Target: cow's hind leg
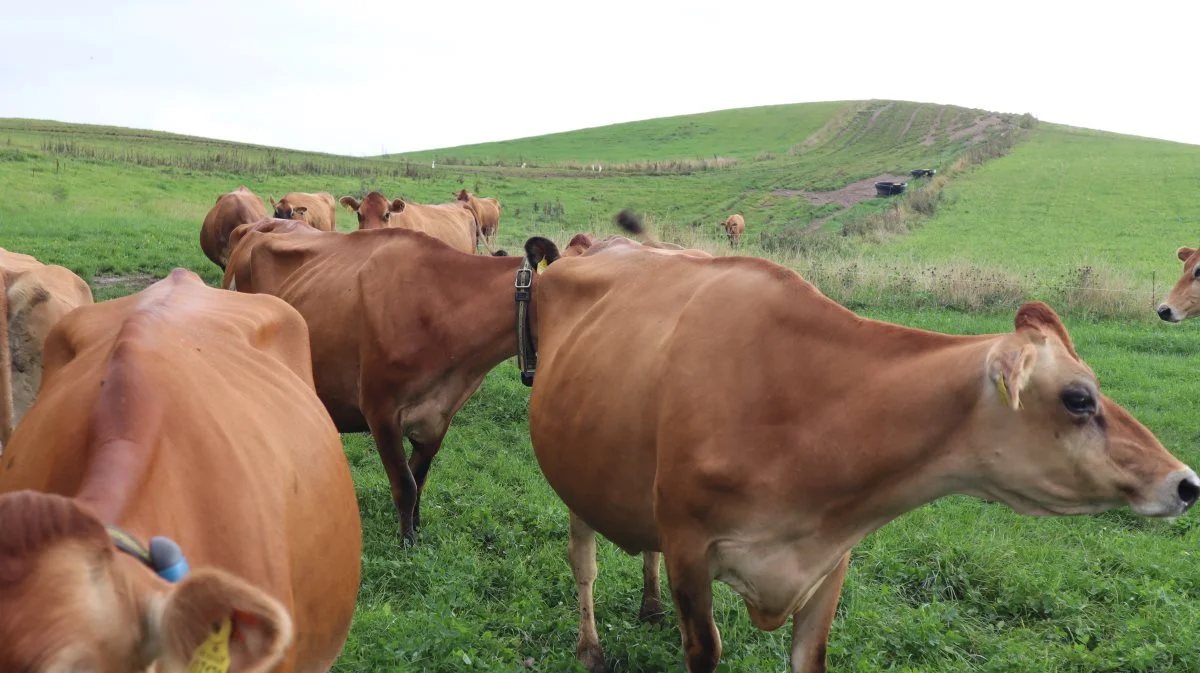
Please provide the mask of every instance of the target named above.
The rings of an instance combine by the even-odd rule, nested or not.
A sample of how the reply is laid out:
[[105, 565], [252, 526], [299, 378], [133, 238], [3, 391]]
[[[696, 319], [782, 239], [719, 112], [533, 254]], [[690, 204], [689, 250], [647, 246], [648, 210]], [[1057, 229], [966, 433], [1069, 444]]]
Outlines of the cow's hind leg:
[[403, 438], [397, 425], [392, 418], [380, 420], [368, 416], [368, 423], [372, 431], [380, 458], [389, 479], [393, 501], [397, 511], [399, 520], [398, 534], [408, 543], [414, 543], [416, 539], [413, 517], [418, 491], [414, 476], [405, 457], [403, 447]]
[[572, 512], [570, 518], [570, 539], [568, 553], [577, 587], [580, 613], [580, 623], [576, 654], [578, 659], [590, 673], [601, 673], [605, 671], [602, 649], [599, 641], [595, 623], [593, 596], [593, 585], [597, 574], [595, 536], [595, 531]]
[[804, 606], [793, 615], [792, 669], [793, 673], [826, 673], [826, 646], [832, 622], [834, 618], [850, 557], [848, 552], [836, 568], [827, 575], [821, 585]]
[[665, 615], [661, 599], [660, 582], [660, 561], [661, 553], [657, 552], [645, 551], [643, 555], [643, 569], [644, 583], [641, 607], [638, 615], [640, 620], [651, 623], [660, 623]]
[[713, 673], [716, 669], [721, 655], [721, 638], [712, 614], [712, 579], [705, 554], [698, 547], [685, 547], [681, 545], [667, 545], [664, 549], [669, 582], [680, 622], [686, 669], [688, 673]]

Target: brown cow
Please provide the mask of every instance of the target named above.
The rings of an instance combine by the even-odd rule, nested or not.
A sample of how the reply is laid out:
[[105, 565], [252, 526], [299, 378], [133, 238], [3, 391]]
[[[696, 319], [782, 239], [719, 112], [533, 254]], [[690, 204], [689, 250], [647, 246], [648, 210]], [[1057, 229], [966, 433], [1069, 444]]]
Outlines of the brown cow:
[[1177, 258], [1184, 263], [1184, 273], [1167, 297], [1166, 301], [1158, 306], [1157, 313], [1162, 320], [1177, 323], [1194, 316], [1200, 314], [1200, 254], [1200, 250], [1188, 247], [1180, 247], [1176, 253]]
[[[444, 242], [452, 248], [470, 254], [474, 254], [480, 241], [492, 253], [492, 249], [483, 238], [474, 215], [462, 202], [432, 205], [411, 203], [398, 198], [389, 202], [380, 192], [372, 191], [361, 202], [350, 196], [341, 197], [340, 203], [357, 214], [360, 230], [365, 230], [389, 227], [401, 228], [424, 233]], [[492, 254], [499, 255], [505, 254], [501, 251]]]
[[726, 232], [731, 247], [737, 247], [745, 230], [745, 222], [743, 216], [739, 214], [732, 214], [724, 221], [723, 226]]
[[44, 265], [32, 256], [0, 249], [0, 318], [5, 319], [0, 325], [0, 453], [8, 442], [12, 432], [33, 403], [41, 384], [43, 363], [43, 346], [50, 329], [65, 315], [78, 306], [93, 303], [93, 296], [87, 283], [68, 269], [55, 265]]
[[[0, 463], [0, 670], [51, 673], [66, 671], [129, 672], [146, 670], [157, 662], [159, 671], [327, 671], [335, 661], [351, 627], [360, 573], [361, 531], [354, 487], [337, 431], [313, 391], [305, 323], [295, 311], [274, 297], [246, 296], [206, 287], [194, 273], [180, 269], [136, 295], [84, 307], [66, 316], [53, 330], [46, 346], [46, 380], [41, 394]], [[220, 666], [199, 647], [213, 636], [233, 664]], [[173, 567], [171, 539], [192, 569]]]
[[464, 189], [454, 196], [458, 201], [463, 202], [475, 217], [483, 237], [491, 246], [495, 248], [501, 210], [501, 206], [497, 199], [489, 197], [479, 197]]
[[1077, 356], [1067, 331], [1051, 308], [1037, 301], [1020, 307], [1013, 332], [979, 336], [951, 336], [864, 319], [832, 301], [788, 268], [753, 257], [698, 258], [618, 241], [597, 244], [578, 257], [558, 259], [553, 243], [536, 237], [525, 244], [531, 265], [550, 261], [534, 290], [538, 363], [530, 404], [530, 431], [535, 454], [546, 479], [571, 511], [570, 560], [579, 590], [581, 622], [577, 654], [591, 672], [604, 670], [592, 605], [596, 531], [628, 552], [662, 551], [681, 627], [688, 672], [712, 673], [720, 660], [720, 637], [712, 615], [711, 582], [724, 581], [742, 596], [754, 625], [771, 631], [793, 618], [792, 668], [799, 673], [824, 672], [826, 642], [851, 550], [865, 535], [906, 511], [955, 492], [1001, 501], [1024, 514], [1091, 514], [1128, 503], [1141, 516], [1178, 516], [1200, 496], [1200, 480], [1127, 411], [1101, 393], [1092, 370]]
[[[516, 354], [514, 282], [521, 258], [466, 255], [426, 235], [397, 227], [336, 234], [265, 233], [249, 229], [239, 244], [224, 277], [224, 286], [238, 291], [275, 294], [296, 308], [308, 323], [317, 392], [342, 432], [371, 431], [388, 475], [400, 522], [399, 534], [412, 541], [420, 524], [420, 492], [452, 419], [494, 366]], [[413, 448], [406, 463], [402, 440], [407, 436]]]
[[240, 224], [257, 221], [267, 216], [267, 211], [261, 199], [242, 184], [235, 190], [218, 197], [214, 206], [205, 217], [200, 234], [200, 244], [203, 251], [208, 258], [224, 270], [229, 254], [228, 239], [231, 232]]
[[336, 206], [332, 195], [326, 192], [314, 193], [291, 192], [284, 195], [280, 201], [276, 202], [273, 196], [269, 197], [273, 209], [275, 218], [301, 221], [305, 222], [315, 229], [322, 231], [336, 231]]

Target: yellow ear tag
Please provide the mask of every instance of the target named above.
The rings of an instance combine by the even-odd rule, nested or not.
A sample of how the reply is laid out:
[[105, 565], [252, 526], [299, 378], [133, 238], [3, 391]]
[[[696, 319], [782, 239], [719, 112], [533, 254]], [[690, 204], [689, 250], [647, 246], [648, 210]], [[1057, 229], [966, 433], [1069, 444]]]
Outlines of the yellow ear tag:
[[225, 618], [218, 629], [210, 635], [195, 651], [187, 669], [188, 673], [228, 673], [231, 663], [229, 652], [229, 642], [232, 623], [230, 618]]
[[[1004, 405], [1007, 407], [1011, 406], [1010, 400], [1005, 381], [1004, 376], [1000, 375], [997, 381], [997, 390]], [[1018, 401], [1018, 409], [1023, 408], [1022, 404]]]
[[537, 265], [536, 270], [539, 275], [542, 274], [548, 265], [547, 261], [543, 258]]

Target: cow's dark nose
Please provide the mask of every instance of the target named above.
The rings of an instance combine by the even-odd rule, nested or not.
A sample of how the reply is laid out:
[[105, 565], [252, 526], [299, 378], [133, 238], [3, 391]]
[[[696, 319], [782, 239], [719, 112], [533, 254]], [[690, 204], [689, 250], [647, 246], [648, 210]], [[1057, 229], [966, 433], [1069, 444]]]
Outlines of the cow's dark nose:
[[1172, 317], [1172, 308], [1164, 304], [1159, 306], [1157, 310], [1157, 314], [1162, 320], [1167, 321], [1171, 321]]
[[1178, 489], [1178, 494], [1185, 506], [1185, 510], [1194, 505], [1200, 495], [1200, 486], [1195, 477], [1188, 476], [1179, 482]]

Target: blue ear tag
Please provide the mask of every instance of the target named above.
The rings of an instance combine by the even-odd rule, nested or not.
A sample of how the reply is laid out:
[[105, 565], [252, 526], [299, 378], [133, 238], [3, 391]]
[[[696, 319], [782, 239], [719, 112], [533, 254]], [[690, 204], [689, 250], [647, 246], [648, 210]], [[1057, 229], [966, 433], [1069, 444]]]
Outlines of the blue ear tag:
[[168, 537], [156, 536], [150, 539], [149, 547], [150, 565], [160, 577], [169, 582], [173, 583], [177, 582], [189, 573], [189, 565], [179, 545]]

